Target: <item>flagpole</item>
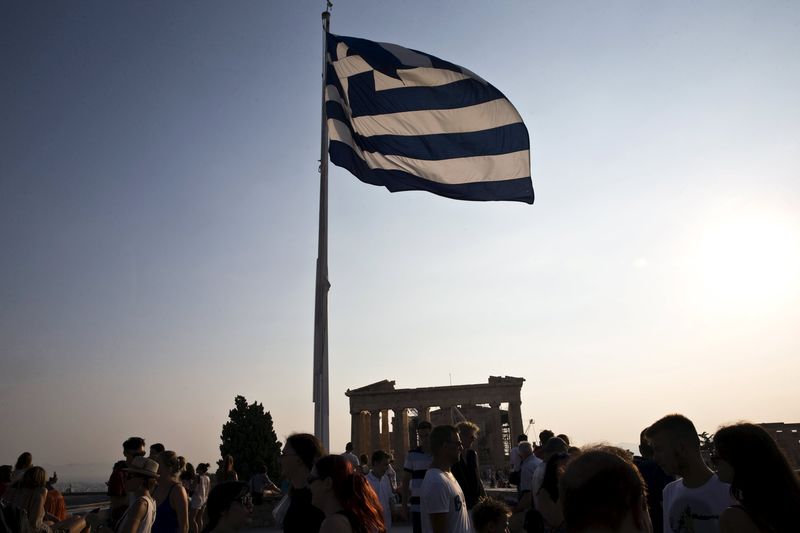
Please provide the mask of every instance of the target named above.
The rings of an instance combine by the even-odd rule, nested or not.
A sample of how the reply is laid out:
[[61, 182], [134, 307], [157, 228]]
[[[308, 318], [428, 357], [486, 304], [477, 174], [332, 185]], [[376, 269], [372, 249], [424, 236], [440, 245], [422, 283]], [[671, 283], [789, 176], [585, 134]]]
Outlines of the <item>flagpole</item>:
[[314, 431], [326, 450], [330, 450], [329, 441], [329, 397], [327, 299], [330, 285], [328, 280], [327, 245], [328, 193], [328, 134], [325, 103], [327, 60], [327, 36], [330, 26], [330, 2], [326, 10], [322, 14], [323, 30], [321, 128], [320, 175], [320, 191], [318, 253], [316, 264], [314, 339], [313, 398], [315, 409]]

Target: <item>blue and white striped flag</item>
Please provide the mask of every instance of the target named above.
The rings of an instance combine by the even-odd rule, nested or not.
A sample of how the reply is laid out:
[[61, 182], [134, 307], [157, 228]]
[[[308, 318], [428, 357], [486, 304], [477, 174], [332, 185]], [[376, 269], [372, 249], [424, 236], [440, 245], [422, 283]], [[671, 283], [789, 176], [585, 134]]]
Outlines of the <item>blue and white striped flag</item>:
[[326, 108], [330, 159], [334, 164], [346, 168], [363, 182], [386, 187], [389, 191], [424, 190], [450, 198], [481, 201], [506, 200], [534, 203], [534, 195], [530, 170], [529, 135], [518, 112], [499, 90], [468, 70], [430, 55], [391, 44], [327, 34]]

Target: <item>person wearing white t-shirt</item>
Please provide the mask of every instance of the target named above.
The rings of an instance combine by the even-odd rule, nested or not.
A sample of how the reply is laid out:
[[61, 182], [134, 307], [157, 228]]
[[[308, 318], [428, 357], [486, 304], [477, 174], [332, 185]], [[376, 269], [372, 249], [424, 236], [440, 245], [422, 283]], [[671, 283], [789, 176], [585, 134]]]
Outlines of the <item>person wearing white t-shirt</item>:
[[423, 533], [473, 533], [474, 530], [462, 490], [450, 470], [452, 465], [459, 460], [463, 447], [456, 427], [448, 425], [434, 427], [430, 437], [430, 442], [433, 459], [430, 467], [427, 471], [422, 484], [420, 497], [422, 529]]
[[664, 417], [653, 424], [646, 430], [646, 436], [653, 449], [655, 460], [666, 474], [679, 476], [681, 478], [665, 486], [663, 493], [663, 521], [664, 533], [719, 533], [719, 515], [734, 502], [730, 494], [730, 485], [719, 480], [716, 474], [707, 467], [700, 452], [700, 441], [694, 425], [688, 418], [677, 414], [672, 414]]
[[366, 477], [373, 489], [377, 495], [382, 508], [385, 526], [387, 531], [391, 530], [392, 520], [392, 510], [393, 490], [387, 472], [391, 456], [382, 450], [376, 450], [372, 455], [372, 467]]

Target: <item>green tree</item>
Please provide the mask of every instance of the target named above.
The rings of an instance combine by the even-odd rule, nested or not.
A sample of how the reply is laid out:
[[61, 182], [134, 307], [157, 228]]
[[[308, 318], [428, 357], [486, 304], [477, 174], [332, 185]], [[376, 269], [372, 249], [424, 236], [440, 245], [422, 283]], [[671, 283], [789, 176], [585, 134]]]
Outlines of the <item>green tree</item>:
[[713, 470], [716, 470], [716, 467], [711, 459], [714, 451], [713, 436], [715, 436], [704, 431], [698, 434], [700, 441], [700, 451], [705, 463]]
[[282, 443], [278, 441], [273, 425], [273, 421], [269, 411], [265, 411], [263, 405], [256, 402], [249, 404], [244, 396], [238, 395], [235, 399], [235, 408], [229, 411], [229, 421], [224, 424], [222, 428], [220, 449], [223, 459], [227, 454], [234, 457], [234, 465], [240, 480], [247, 481], [259, 463], [267, 466], [269, 475], [276, 481], [281, 476], [279, 459]]

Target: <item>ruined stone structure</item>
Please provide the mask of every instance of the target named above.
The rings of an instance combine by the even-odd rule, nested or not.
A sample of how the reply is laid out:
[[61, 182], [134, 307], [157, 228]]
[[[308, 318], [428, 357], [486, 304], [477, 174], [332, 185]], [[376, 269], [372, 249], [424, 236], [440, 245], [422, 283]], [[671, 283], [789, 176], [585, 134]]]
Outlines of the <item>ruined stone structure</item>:
[[788, 459], [790, 464], [796, 471], [800, 470], [800, 424], [796, 423], [763, 423], [759, 425], [767, 431], [771, 435]]
[[[421, 420], [429, 420], [433, 425], [456, 422], [466, 419], [476, 423], [481, 429], [478, 440], [474, 447], [478, 452], [482, 464], [502, 468], [507, 465], [507, 458], [511, 443], [511, 438], [523, 432], [520, 392], [525, 378], [507, 377], [490, 377], [487, 383], [410, 389], [395, 389], [395, 381], [385, 380], [344, 393], [350, 398], [351, 428], [351, 439], [356, 453], [370, 456], [373, 451], [379, 449], [392, 451], [396, 464], [402, 466], [408, 450], [416, 445], [416, 425]], [[503, 404], [507, 405], [507, 409], [500, 409]]]

